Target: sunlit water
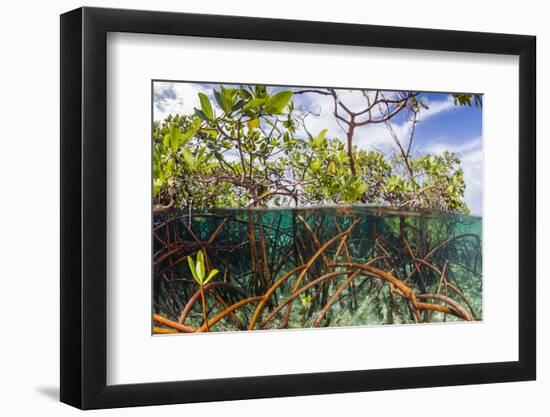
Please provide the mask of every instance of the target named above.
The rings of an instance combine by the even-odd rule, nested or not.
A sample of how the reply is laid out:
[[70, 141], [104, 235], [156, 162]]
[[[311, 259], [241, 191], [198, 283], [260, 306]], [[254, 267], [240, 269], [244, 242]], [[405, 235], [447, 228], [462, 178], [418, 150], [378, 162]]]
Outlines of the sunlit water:
[[[154, 294], [154, 312], [176, 319], [198, 287], [194, 282], [186, 259], [201, 250], [207, 255], [207, 267], [220, 270], [214, 281], [226, 283], [231, 292], [220, 288], [218, 296], [228, 305], [246, 297], [261, 296], [289, 270], [311, 263], [300, 286], [332, 271], [347, 269], [336, 264], [365, 264], [378, 258], [372, 265], [391, 274], [419, 294], [438, 294], [459, 303], [475, 320], [482, 320], [482, 222], [480, 217], [432, 210], [414, 210], [408, 211], [366, 206], [288, 209], [214, 209], [197, 211], [177, 210], [155, 216], [153, 228]], [[394, 291], [386, 281], [372, 276], [359, 276], [341, 293], [321, 321], [321, 326], [345, 326], [414, 323], [413, 314], [403, 297]], [[284, 323], [283, 313], [276, 314], [263, 328], [278, 328], [283, 323], [287, 329], [313, 327], [316, 318], [346, 277], [338, 277], [312, 288], [295, 299], [288, 323]], [[261, 319], [292, 294], [295, 279], [289, 279], [275, 291]], [[255, 306], [250, 305], [237, 312], [237, 320], [223, 320], [213, 330], [239, 330], [238, 322], [248, 322]], [[452, 315], [435, 312], [423, 312], [419, 322], [437, 322], [462, 320]], [[200, 303], [196, 304], [185, 322], [199, 327], [202, 319]], [[209, 306], [212, 316], [223, 309], [213, 298]], [[436, 299], [437, 304], [446, 304]]]

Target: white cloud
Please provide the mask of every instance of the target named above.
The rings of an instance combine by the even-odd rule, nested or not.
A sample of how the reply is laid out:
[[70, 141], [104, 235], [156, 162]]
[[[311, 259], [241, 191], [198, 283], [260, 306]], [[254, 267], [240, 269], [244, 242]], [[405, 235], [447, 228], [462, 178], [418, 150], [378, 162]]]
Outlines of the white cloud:
[[198, 96], [199, 91], [209, 95], [210, 91], [197, 84], [187, 83], [159, 82], [155, 82], [154, 87], [154, 92], [156, 96], [161, 97], [154, 100], [154, 112], [153, 116], [155, 121], [162, 121], [170, 114], [192, 114], [195, 107], [200, 108], [200, 102]]
[[462, 154], [477, 150], [481, 148], [481, 138], [479, 137], [472, 140], [459, 143], [455, 143], [451, 144], [442, 142], [433, 142], [423, 148], [423, 151], [433, 153], [440, 154], [446, 151], [453, 152], [458, 154]]
[[431, 101], [429, 100], [424, 100], [424, 102], [428, 107], [428, 109], [423, 109], [420, 111], [418, 119], [419, 121], [426, 120], [440, 113], [456, 108], [453, 98], [449, 96], [444, 100]]
[[[327, 136], [334, 137], [343, 138], [344, 134], [343, 130], [340, 128], [332, 114], [333, 112], [333, 101], [331, 97], [318, 94], [308, 94], [300, 97], [300, 100], [306, 102], [304, 111], [311, 111], [312, 113], [307, 116], [304, 122], [306, 126], [307, 131], [313, 135], [318, 134], [322, 129], [327, 129], [328, 133]], [[305, 134], [305, 132], [301, 126], [298, 129], [299, 133]]]

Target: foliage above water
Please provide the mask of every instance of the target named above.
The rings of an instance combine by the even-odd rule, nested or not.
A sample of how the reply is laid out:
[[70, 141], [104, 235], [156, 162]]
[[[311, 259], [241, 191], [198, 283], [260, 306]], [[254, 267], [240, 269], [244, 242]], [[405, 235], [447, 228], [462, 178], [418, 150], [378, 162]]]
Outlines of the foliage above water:
[[[419, 114], [428, 108], [418, 92], [388, 92], [364, 90], [365, 107], [363, 111], [351, 111], [339, 98], [337, 89], [301, 90], [295, 88], [270, 92], [265, 86], [242, 86], [232, 88], [221, 86], [213, 93], [215, 104], [204, 93], [199, 93], [200, 106], [193, 114], [173, 115], [155, 124], [153, 133], [154, 195], [155, 203], [167, 203], [170, 189], [175, 190], [175, 207], [212, 208], [241, 207], [281, 207], [363, 203], [401, 207], [424, 207], [463, 212], [469, 212], [463, 198], [466, 186], [460, 160], [452, 153], [416, 155], [413, 151], [414, 128]], [[306, 130], [304, 121], [308, 114], [304, 109], [296, 107], [294, 100], [298, 94], [320, 94], [332, 97], [334, 101], [334, 116], [342, 126], [343, 138], [329, 137], [326, 128], [314, 133]], [[353, 142], [354, 133], [361, 127], [372, 123], [385, 124], [395, 143], [394, 151], [387, 153], [359, 148]], [[413, 125], [407, 139], [397, 137], [388, 122], [399, 113], [407, 116]], [[481, 105], [481, 95], [453, 94], [456, 105]]]

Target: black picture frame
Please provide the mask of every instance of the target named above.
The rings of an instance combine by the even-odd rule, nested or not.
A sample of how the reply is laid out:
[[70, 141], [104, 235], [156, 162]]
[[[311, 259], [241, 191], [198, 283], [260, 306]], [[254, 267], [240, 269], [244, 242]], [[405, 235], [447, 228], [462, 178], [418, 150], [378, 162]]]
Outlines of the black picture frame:
[[[536, 378], [536, 139], [536, 37], [530, 36], [333, 23], [130, 10], [92, 8], [84, 7], [61, 15], [61, 358], [61, 401], [79, 408], [86, 409], [290, 396], [532, 380]], [[122, 32], [294, 42], [514, 55], [519, 57], [519, 236], [519, 361], [456, 365], [232, 378], [107, 386], [107, 314], [106, 309], [107, 181], [106, 40], [108, 32]]]

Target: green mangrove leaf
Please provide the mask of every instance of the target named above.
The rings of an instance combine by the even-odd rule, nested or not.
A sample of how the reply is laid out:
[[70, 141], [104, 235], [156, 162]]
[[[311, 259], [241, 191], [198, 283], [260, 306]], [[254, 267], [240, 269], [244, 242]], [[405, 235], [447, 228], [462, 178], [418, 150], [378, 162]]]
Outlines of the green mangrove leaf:
[[176, 153], [182, 141], [182, 132], [180, 127], [175, 125], [172, 125], [170, 129], [170, 145], [173, 153]]
[[180, 145], [184, 145], [186, 144], [193, 138], [196, 133], [198, 129], [198, 126], [193, 125], [193, 126], [184, 132], [181, 137], [180, 141]]
[[199, 167], [204, 164], [206, 164], [211, 157], [213, 155], [206, 154], [206, 147], [201, 147], [196, 155], [195, 160], [195, 168]]
[[202, 284], [205, 275], [205, 271], [204, 256], [202, 250], [198, 252], [197, 257], [196, 268], [197, 274], [199, 277]]
[[194, 169], [195, 167], [195, 159], [192, 154], [188, 148], [184, 148], [182, 154], [185, 161], [185, 162], [189, 168]]
[[303, 307], [308, 307], [312, 300], [312, 295], [310, 294], [304, 295], [306, 294], [300, 294], [300, 300], [302, 304]]
[[318, 135], [316, 138], [311, 139], [311, 146], [314, 148], [321, 148], [325, 143], [325, 136], [328, 131], [328, 129], [323, 129]]
[[163, 183], [163, 181], [159, 179], [155, 179], [153, 182], [153, 197], [157, 198], [156, 197], [162, 187]]
[[252, 130], [259, 127], [260, 124], [258, 119], [251, 119], [247, 121], [247, 125], [250, 130]]
[[266, 102], [265, 98], [255, 98], [244, 105], [242, 109], [245, 112], [249, 111], [254, 110], [258, 107], [262, 105]]
[[234, 89], [228, 89], [222, 86], [221, 91], [215, 91], [214, 96], [216, 101], [220, 107], [226, 114], [230, 114], [233, 109], [234, 105]]
[[213, 277], [219, 273], [219, 270], [215, 269], [212, 269], [209, 274], [208, 276], [205, 280], [203, 284], [206, 285]]
[[218, 131], [215, 129], [203, 129], [200, 131], [209, 135], [214, 139], [216, 139], [218, 136]]
[[196, 266], [196, 270], [197, 276], [198, 276], [201, 283], [202, 285], [203, 283], [203, 282], [205, 274], [205, 270], [204, 263], [197, 260]]
[[220, 91], [214, 91], [214, 97], [217, 103], [222, 109], [225, 113], [229, 113], [229, 111], [227, 111], [224, 105], [224, 103], [220, 93], [218, 92]]
[[214, 120], [214, 114], [211, 103], [207, 96], [203, 93], [198, 93], [199, 97], [201, 103], [202, 111], [209, 121], [210, 120]]
[[202, 284], [202, 281], [199, 277], [196, 270], [195, 263], [191, 256], [188, 256], [187, 258], [191, 272], [194, 278], [197, 283]]
[[208, 117], [202, 110], [195, 108], [195, 115], [199, 118], [205, 121], [210, 121], [210, 119]]
[[281, 91], [269, 97], [265, 105], [265, 109], [267, 113], [274, 114], [280, 114], [284, 109], [287, 105], [293, 95], [293, 91]]
[[257, 97], [263, 97], [267, 95], [267, 91], [265, 86], [261, 85], [257, 85], [254, 89], [254, 92]]
[[359, 181], [357, 185], [355, 190], [356, 192], [359, 196], [363, 194], [367, 191], [368, 187], [366, 186], [368, 185], [363, 182]]

